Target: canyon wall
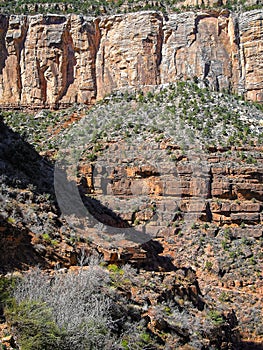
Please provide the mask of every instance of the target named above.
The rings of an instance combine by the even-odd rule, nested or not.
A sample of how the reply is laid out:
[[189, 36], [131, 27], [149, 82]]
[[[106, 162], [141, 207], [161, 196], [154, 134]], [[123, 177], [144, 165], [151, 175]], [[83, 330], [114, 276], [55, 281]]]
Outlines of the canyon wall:
[[242, 94], [248, 99], [263, 102], [263, 10], [255, 10], [237, 15], [226, 10], [219, 12], [213, 11], [191, 12], [166, 15], [153, 11], [107, 16], [99, 18], [86, 17], [78, 15], [37, 15], [33, 16], [15, 15], [10, 16], [0, 15], [0, 106], [5, 107], [14, 107], [18, 106], [41, 107], [65, 106], [74, 103], [82, 103], [91, 104], [116, 89], [139, 88], [149, 85], [163, 84], [183, 80], [197, 78], [217, 91], [223, 89]]

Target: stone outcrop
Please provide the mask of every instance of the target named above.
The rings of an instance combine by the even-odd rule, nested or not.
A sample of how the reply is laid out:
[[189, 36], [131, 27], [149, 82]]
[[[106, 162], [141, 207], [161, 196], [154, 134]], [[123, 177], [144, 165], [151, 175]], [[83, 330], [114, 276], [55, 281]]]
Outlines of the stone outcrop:
[[145, 88], [149, 85], [163, 84], [183, 79], [198, 79], [216, 90], [224, 89], [243, 94], [248, 100], [263, 101], [263, 70], [262, 59], [263, 53], [262, 10], [255, 10], [238, 15], [223, 9], [221, 12], [212, 11], [192, 12], [164, 15], [158, 12], [151, 11], [94, 18], [77, 15], [66, 15], [0, 16], [0, 103], [2, 107], [9, 106], [49, 107], [77, 103], [91, 104], [114, 90], [132, 88]]
[[[122, 163], [107, 172], [108, 159], [101, 157], [91, 166], [80, 165], [81, 178], [87, 186], [85, 193], [94, 193], [103, 202], [106, 195], [108, 205], [112, 210], [117, 211], [121, 218], [131, 224], [145, 224], [145, 231], [153, 237], [174, 233], [175, 229], [167, 229], [167, 224], [173, 222], [176, 227], [183, 217], [186, 225], [188, 220], [191, 226], [195, 223], [211, 223], [219, 227], [232, 227], [234, 237], [251, 237], [258, 238], [262, 236], [262, 210], [263, 186], [262, 181], [263, 173], [261, 156], [257, 160], [257, 164], [247, 164], [241, 161], [237, 162], [238, 156], [233, 149], [233, 161], [230, 167], [226, 152], [218, 151], [207, 155], [201, 166], [197, 165], [193, 159], [186, 158], [177, 162], [176, 167], [169, 160], [169, 155], [165, 155], [165, 150], [169, 149], [169, 142], [162, 141], [163, 157], [167, 160], [165, 169], [157, 168], [148, 164], [139, 166], [131, 164], [127, 165], [127, 161], [125, 157]], [[114, 145], [110, 144], [108, 151], [112, 156], [113, 163]], [[246, 152], [254, 156], [254, 150], [248, 148]], [[148, 202], [141, 199], [148, 195]], [[141, 161], [138, 156], [135, 161]]]
[[[263, 196], [262, 142], [251, 135], [249, 142], [241, 143], [238, 136], [234, 145], [206, 143], [206, 152], [200, 154], [200, 148], [192, 147], [188, 150], [155, 129], [136, 129], [141, 116], [133, 113], [129, 120], [125, 114], [124, 130], [134, 134], [127, 140], [127, 133], [122, 137], [119, 129], [122, 119], [117, 118], [112, 107], [113, 99], [105, 101], [105, 110], [102, 102], [87, 115], [88, 125], [95, 114], [102, 124], [111, 115], [112, 126], [106, 124], [107, 133], [87, 145], [88, 154], [82, 153], [78, 168], [79, 189], [86, 198], [87, 207], [96, 213], [95, 218], [102, 224], [89, 229], [87, 220], [71, 215], [67, 224], [52, 199], [54, 194], [52, 165], [38, 155], [34, 149], [10, 129], [0, 123], [2, 140], [0, 152], [2, 175], [2, 211], [0, 216], [1, 250], [1, 274], [17, 268], [24, 269], [37, 263], [44, 267], [61, 267], [66, 268], [79, 263], [94, 250], [109, 264], [122, 264], [128, 262], [141, 271], [140, 276], [147, 282], [143, 288], [136, 286], [126, 294], [137, 303], [141, 303], [145, 317], [150, 330], [173, 347], [186, 335], [170, 315], [170, 309], [166, 309], [166, 315], [159, 317], [159, 309], [155, 307], [154, 300], [158, 300], [160, 306], [164, 300], [174, 303], [174, 307], [193, 304], [205, 321], [207, 316], [199, 309], [201, 295], [206, 296], [216, 310], [225, 311], [233, 309], [237, 316], [242, 337], [262, 341], [261, 304], [262, 294], [262, 222]], [[168, 94], [162, 101], [161, 95], [155, 95], [160, 109], [156, 109], [156, 102], [146, 96], [147, 104], [134, 99], [120, 109], [125, 96], [117, 95], [121, 102], [116, 107], [121, 116], [125, 110], [135, 112], [136, 104], [143, 109], [148, 105], [154, 116], [163, 114], [162, 102], [166, 105], [173, 102], [181, 114], [177, 97], [172, 101], [169, 97], [176, 96], [197, 102], [196, 96], [206, 99], [201, 89], [195, 91], [197, 85], [192, 90], [180, 89], [177, 95]], [[213, 112], [213, 103], [217, 108], [219, 103], [230, 113], [229, 123], [236, 110], [240, 112], [239, 119], [247, 118], [254, 128], [260, 128], [261, 114], [258, 109], [253, 113], [246, 109], [247, 104], [243, 101], [234, 102], [233, 97], [208, 92], [209, 109]], [[51, 127], [45, 125], [48, 134], [63, 133], [64, 128], [82, 116], [70, 109], [70, 115]], [[135, 240], [127, 241], [126, 229], [131, 227], [144, 238], [143, 233], [148, 234], [143, 244], [137, 244]], [[172, 115], [167, 114], [165, 121], [165, 129], [173, 124]], [[162, 287], [157, 289], [154, 276], [160, 272]], [[32, 118], [50, 120], [42, 113], [38, 113]], [[180, 283], [180, 275], [189, 279], [189, 283]], [[218, 125], [218, 116], [215, 112], [213, 128]], [[150, 127], [160, 119], [151, 117]], [[192, 279], [192, 274], [198, 278], [198, 285]], [[167, 341], [166, 330], [173, 335]], [[180, 310], [179, 321], [185, 315]], [[226, 97], [230, 99], [228, 104], [223, 104]], [[43, 128], [39, 126], [36, 133], [41, 133]], [[66, 191], [74, 206], [73, 197]], [[236, 131], [232, 124], [231, 135]], [[223, 132], [216, 134], [223, 139]], [[237, 108], [240, 102], [243, 112]], [[210, 339], [206, 332], [202, 337]], [[27, 126], [19, 114], [20, 121]], [[19, 125], [21, 134], [24, 128]], [[207, 102], [202, 105], [202, 112]], [[225, 327], [220, 334], [225, 334]], [[222, 344], [216, 346], [223, 349]], [[28, 124], [30, 120], [27, 112]]]
[[[143, 269], [146, 277], [145, 270], [165, 272], [164, 286], [167, 294], [170, 286], [176, 285], [168, 279], [174, 275], [174, 269], [189, 267], [196, 271], [203, 295], [208, 295], [215, 301], [218, 310], [230, 305], [237, 315], [239, 322], [239, 328], [243, 337], [262, 341], [261, 331], [263, 323], [256, 321], [260, 314], [260, 302], [262, 298], [262, 254], [260, 244], [263, 232], [262, 227], [263, 190], [262, 179], [263, 173], [261, 153], [257, 154], [254, 147], [243, 147], [245, 153], [254, 157], [255, 162], [250, 164], [239, 158], [239, 151], [233, 147], [230, 156], [228, 148], [215, 147], [203, 157], [202, 166], [198, 166], [194, 156], [181, 158], [175, 163], [176, 171], [169, 171], [169, 151], [172, 142], [163, 140], [160, 144], [166, 164], [165, 174], [155, 167], [141, 161], [143, 145], [136, 159], [136, 165], [129, 162], [128, 153], [124, 153], [125, 149], [121, 147], [121, 153], [126, 154], [116, 167], [108, 167], [109, 172], [104, 171], [109, 164], [108, 157], [98, 156], [91, 166], [83, 161], [79, 168], [87, 186], [86, 192], [94, 194], [99, 201], [110, 207], [122, 219], [153, 238], [144, 244], [137, 245], [130, 241], [127, 243], [121, 235], [110, 236], [100, 230], [98, 237], [89, 229], [87, 238], [97, 245], [97, 251], [104, 256], [106, 263], [121, 264], [128, 262], [137, 268]], [[113, 163], [118, 162], [114, 157], [114, 142], [107, 149]], [[132, 297], [136, 296], [137, 303], [139, 293], [137, 289], [133, 288]], [[157, 324], [156, 317], [153, 318], [155, 329]], [[150, 144], [150, 138], [145, 143]], [[176, 145], [172, 152], [176, 152]], [[149, 197], [147, 202], [144, 196]], [[155, 300], [160, 297], [154, 296]]]

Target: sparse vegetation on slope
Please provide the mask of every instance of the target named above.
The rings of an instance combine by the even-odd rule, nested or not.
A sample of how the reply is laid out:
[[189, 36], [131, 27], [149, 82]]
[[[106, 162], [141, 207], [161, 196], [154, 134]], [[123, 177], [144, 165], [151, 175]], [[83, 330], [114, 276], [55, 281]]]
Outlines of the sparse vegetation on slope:
[[[12, 129], [4, 127], [1, 152], [2, 166], [6, 173], [2, 178], [3, 213], [1, 219], [2, 240], [11, 237], [1, 258], [4, 263], [3, 273], [15, 267], [26, 269], [39, 262], [42, 267], [65, 267], [61, 274], [52, 272], [52, 278], [43, 272], [30, 273], [18, 283], [14, 293], [15, 300], [6, 308], [6, 316], [12, 325], [19, 344], [26, 349], [38, 344], [39, 348], [65, 349], [76, 340], [79, 344], [73, 348], [96, 349], [97, 340], [101, 349], [172, 349], [178, 347], [234, 349], [239, 342], [239, 331], [245, 336], [262, 337], [258, 290], [261, 286], [262, 242], [262, 189], [262, 107], [228, 94], [209, 91], [192, 82], [180, 83], [150, 89], [149, 93], [122, 91], [107, 97], [89, 110], [84, 106], [75, 106], [67, 110], [32, 113], [2, 112], [3, 119]], [[100, 219], [98, 240], [93, 239], [93, 230], [76, 217], [67, 223], [67, 213], [60, 212], [54, 199], [53, 176], [53, 161], [64, 159], [77, 163], [75, 176], [84, 199], [90, 200], [91, 208], [97, 210]], [[111, 222], [117, 221], [121, 228], [149, 229], [153, 239], [136, 248], [134, 244], [126, 249], [121, 245], [125, 235], [110, 235], [104, 229], [104, 216]], [[85, 256], [81, 258], [80, 248], [99, 253], [104, 256], [107, 266], [93, 266], [78, 268], [76, 273], [70, 271], [70, 265], [85, 264]], [[67, 306], [79, 292], [81, 309], [76, 304], [77, 316]], [[52, 162], [41, 158], [27, 141], [46, 157], [52, 157]], [[6, 252], [14, 254], [14, 265], [10, 266]], [[105, 162], [111, 167], [111, 172], [103, 173]], [[99, 319], [98, 329], [89, 315]], [[148, 200], [138, 201], [142, 191]], [[98, 314], [82, 314], [90, 308]], [[17, 256], [23, 256], [23, 263], [18, 265]], [[128, 260], [136, 269], [124, 266]], [[29, 330], [33, 319], [34, 326], [34, 334]], [[100, 186], [101, 179], [105, 179], [107, 186]], [[95, 309], [98, 301], [104, 307]], [[95, 326], [95, 332], [84, 338]], [[122, 144], [132, 151], [127, 154]], [[113, 194], [106, 192], [109, 184]], [[90, 283], [96, 284], [90, 293]], [[62, 317], [57, 311], [65, 309]], [[49, 327], [41, 328], [44, 321]], [[169, 170], [162, 175], [160, 169]], [[23, 134], [22, 140], [15, 132]], [[59, 292], [62, 285], [65, 294]], [[63, 295], [60, 302], [56, 297]]]
[[244, 0], [232, 0], [223, 5], [219, 2], [209, 2], [205, 5], [204, 3], [194, 3], [186, 5], [184, 1], [180, 0], [147, 1], [141, 0], [129, 1], [131, 0], [89, 0], [85, 1], [79, 0], [75, 1], [69, 0], [63, 2], [54, 0], [44, 0], [40, 1], [34, 0], [23, 0], [15, 1], [14, 0], [7, 2], [0, 2], [0, 9], [5, 13], [15, 14], [62, 13], [77, 13], [85, 15], [89, 15], [98, 16], [106, 14], [114, 14], [132, 12], [150, 10], [154, 10], [161, 11], [165, 13], [172, 12], [184, 11], [192, 9], [214, 9], [227, 8], [234, 11], [241, 10], [249, 10], [261, 8], [262, 4], [260, 2], [248, 3]]
[[85, 128], [79, 136], [85, 138], [88, 134], [93, 143], [97, 143], [101, 140], [126, 138], [132, 135], [138, 135], [143, 132], [145, 137], [152, 135], [159, 141], [170, 137], [181, 146], [187, 148], [198, 143], [203, 149], [215, 146], [229, 147], [234, 146], [252, 146], [261, 145], [263, 140], [262, 111], [262, 106], [245, 101], [237, 96], [216, 92], [212, 92], [205, 88], [199, 88], [196, 83], [188, 82], [179, 82], [175, 84], [166, 85], [147, 93], [139, 92], [134, 93], [128, 92], [118, 92], [107, 97], [87, 112], [85, 107], [56, 112], [46, 111], [41, 112], [36, 115], [16, 112], [2, 112], [5, 121], [13, 130], [18, 132], [39, 151], [56, 150], [63, 144], [66, 133], [65, 126], [71, 115], [75, 115], [76, 122], [72, 121], [73, 133], [74, 126], [81, 117], [91, 118], [90, 123], [86, 123]]
[[[5, 310], [5, 315], [22, 350], [63, 349], [99, 350], [106, 349], [116, 350], [167, 349], [164, 345], [179, 346], [186, 343], [195, 348], [200, 348], [203, 344], [203, 337], [207, 338], [211, 343], [212, 348], [227, 343], [230, 347], [232, 342], [238, 339], [238, 333], [233, 330], [235, 323], [231, 321], [230, 315], [226, 315], [213, 309], [213, 306], [206, 305], [205, 309], [201, 296], [189, 296], [185, 294], [183, 299], [179, 288], [191, 288], [194, 281], [189, 281], [181, 277], [172, 276], [147, 276], [147, 281], [136, 273], [130, 266], [126, 265], [121, 269], [114, 265], [109, 265], [108, 269], [94, 263], [94, 259], [88, 268], [81, 268], [75, 272], [62, 273], [56, 272], [51, 277], [46, 273], [36, 269], [25, 274], [22, 279], [17, 280], [16, 285], [13, 289], [13, 298], [8, 301]], [[148, 290], [150, 299], [158, 293], [164, 294], [151, 306], [150, 321], [147, 315], [141, 316], [145, 301], [139, 296], [133, 296], [132, 301], [128, 296], [131, 292], [131, 287], [141, 292]], [[165, 284], [172, 282], [168, 279], [177, 279], [177, 288], [173, 291], [172, 286]], [[199, 298], [199, 307], [196, 303], [195, 297]]]

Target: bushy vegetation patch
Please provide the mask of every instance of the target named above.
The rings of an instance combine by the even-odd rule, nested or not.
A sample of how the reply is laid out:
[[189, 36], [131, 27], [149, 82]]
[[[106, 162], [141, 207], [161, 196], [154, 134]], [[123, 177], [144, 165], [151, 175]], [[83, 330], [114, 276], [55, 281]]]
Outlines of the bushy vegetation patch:
[[75, 1], [71, 0], [62, 1], [58, 0], [20, 0], [18, 1], [13, 0], [6, 2], [0, 2], [0, 8], [4, 13], [19, 14], [53, 13], [76, 13], [88, 15], [99, 16], [107, 14], [113, 14], [150, 10], [154, 10], [163, 12], [166, 14], [170, 12], [176, 12], [181, 10], [200, 9], [215, 9], [228, 8], [229, 10], [238, 11], [243, 10], [243, 11], [261, 8], [261, 3], [249, 4], [244, 0], [232, 0], [223, 5], [221, 2], [215, 3], [213, 5], [205, 4], [186, 6], [184, 5], [184, 1], [180, 0], [147, 1], [141, 0], [89, 0], [85, 1], [79, 0]]

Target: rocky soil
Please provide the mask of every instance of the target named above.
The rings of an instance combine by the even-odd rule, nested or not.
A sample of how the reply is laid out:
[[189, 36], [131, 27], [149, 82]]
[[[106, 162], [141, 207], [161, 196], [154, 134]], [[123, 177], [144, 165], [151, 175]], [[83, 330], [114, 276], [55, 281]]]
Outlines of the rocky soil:
[[[143, 326], [152, 341], [151, 349], [231, 349], [260, 348], [262, 341], [262, 202], [263, 194], [262, 173], [262, 109], [235, 96], [210, 91], [190, 82], [153, 87], [146, 93], [142, 91], [117, 93], [109, 97], [89, 110], [84, 106], [77, 106], [67, 110], [54, 112], [47, 110], [35, 113], [2, 112], [1, 130], [1, 243], [0, 266], [2, 275], [24, 270], [36, 265], [51, 271], [62, 268], [63, 273], [79, 269], [76, 265], [84, 265], [86, 255], [95, 254], [103, 257], [111, 276], [111, 286], [116, 294], [116, 300], [133, 320], [143, 320]], [[3, 343], [12, 343], [7, 326], [3, 326]], [[135, 268], [130, 270], [121, 266], [128, 263]], [[148, 350], [146, 343], [140, 346]]]

